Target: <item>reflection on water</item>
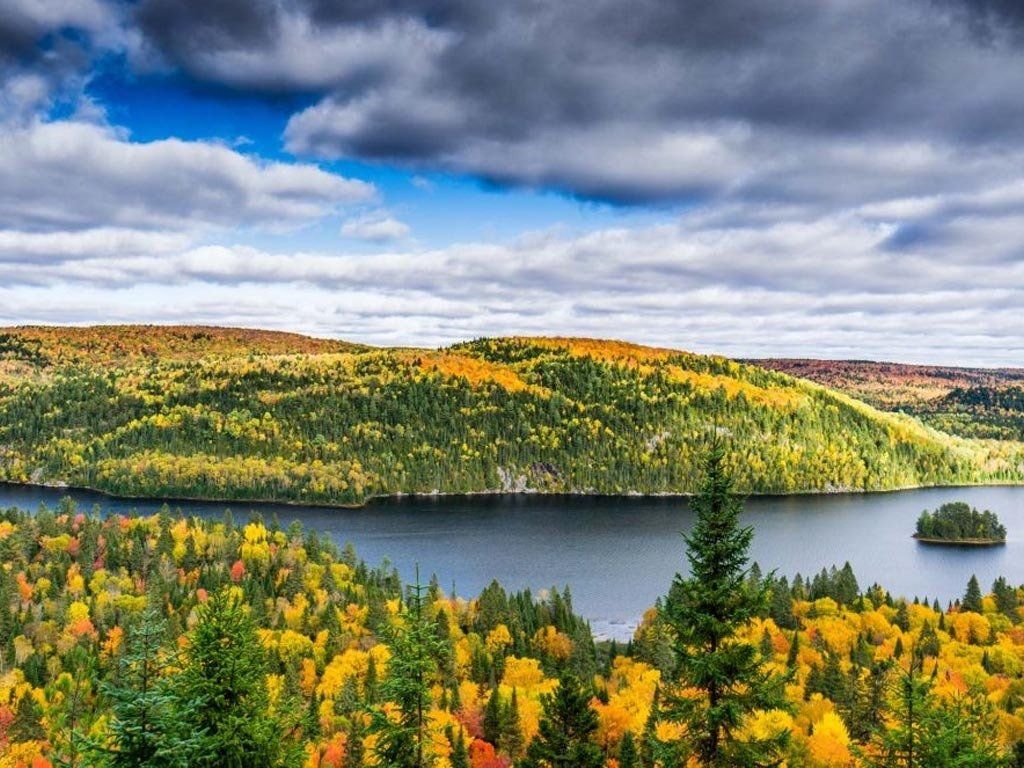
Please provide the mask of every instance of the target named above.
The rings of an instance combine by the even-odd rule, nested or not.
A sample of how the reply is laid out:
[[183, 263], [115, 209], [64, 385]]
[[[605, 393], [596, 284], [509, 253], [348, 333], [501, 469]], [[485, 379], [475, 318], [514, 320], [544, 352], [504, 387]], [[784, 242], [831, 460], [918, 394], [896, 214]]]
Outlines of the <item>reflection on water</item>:
[[[295, 520], [330, 535], [338, 544], [352, 542], [362, 557], [374, 564], [388, 557], [408, 580], [418, 562], [422, 573], [436, 573], [444, 585], [453, 585], [460, 594], [473, 595], [494, 578], [513, 589], [571, 585], [577, 610], [592, 620], [596, 633], [625, 637], [643, 611], [665, 592], [675, 572], [685, 568], [684, 545], [680, 535], [692, 526], [692, 516], [681, 499], [514, 496], [383, 499], [357, 511], [266, 504], [258, 508], [267, 517], [276, 512], [283, 525]], [[989, 487], [952, 489], [926, 489], [884, 494], [768, 497], [749, 499], [745, 520], [756, 528], [752, 555], [766, 570], [775, 569], [788, 576], [811, 573], [849, 559], [863, 587], [877, 581], [898, 594], [951, 600], [960, 595], [972, 572], [988, 587], [998, 574], [1024, 584], [1024, 487]], [[920, 511], [957, 499], [996, 512], [1008, 528], [1007, 546], [991, 548], [952, 548], [921, 545], [910, 538]], [[64, 493], [59, 490], [0, 485], [0, 505], [35, 509], [42, 501], [53, 506]], [[98, 503], [104, 511], [156, 511], [161, 502], [126, 501], [78, 491], [71, 493], [86, 508]], [[252, 505], [197, 502], [174, 503], [190, 514], [219, 517], [228, 505], [240, 520]]]

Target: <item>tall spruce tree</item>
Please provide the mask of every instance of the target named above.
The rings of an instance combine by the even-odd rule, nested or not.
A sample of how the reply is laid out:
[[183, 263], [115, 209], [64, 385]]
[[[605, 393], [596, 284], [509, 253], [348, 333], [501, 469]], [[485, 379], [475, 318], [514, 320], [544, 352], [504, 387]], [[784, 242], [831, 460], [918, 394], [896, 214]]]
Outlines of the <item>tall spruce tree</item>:
[[96, 764], [110, 768], [187, 768], [189, 755], [196, 746], [196, 735], [183, 732], [183, 720], [175, 709], [175, 698], [170, 690], [165, 672], [164, 642], [166, 627], [156, 610], [148, 609], [127, 633], [124, 652], [118, 660], [117, 673], [113, 681], [104, 685], [101, 690], [110, 703], [109, 743], [91, 744], [89, 751]]
[[542, 700], [543, 711], [537, 735], [528, 747], [526, 757], [519, 764], [520, 768], [601, 768], [604, 764], [603, 754], [594, 739], [598, 726], [597, 714], [590, 705], [589, 695], [571, 673], [563, 672], [559, 679], [559, 684], [554, 693], [544, 696]]
[[640, 759], [635, 740], [631, 731], [626, 731], [620, 743], [618, 762], [619, 768], [639, 768], [640, 764]]
[[194, 748], [189, 751], [188, 766], [199, 768], [286, 768], [301, 763], [301, 748], [287, 735], [285, 725], [270, 712], [266, 675], [267, 661], [255, 624], [243, 603], [228, 590], [215, 592], [200, 608], [198, 621], [189, 636], [189, 644], [182, 671], [174, 676], [171, 690], [176, 699], [177, 716], [185, 732], [195, 734]]
[[963, 611], [980, 613], [983, 611], [982, 596], [979, 583], [976, 576], [972, 575], [968, 583], [961, 606]]
[[698, 516], [693, 531], [686, 539], [691, 575], [687, 578], [676, 576], [664, 607], [665, 617], [675, 631], [677, 666], [673, 687], [664, 691], [662, 711], [667, 720], [685, 724], [693, 756], [705, 768], [751, 768], [775, 765], [790, 735], [786, 731], [761, 739], [737, 739], [736, 734], [749, 712], [786, 706], [783, 689], [785, 678], [763, 669], [761, 655], [755, 645], [736, 639], [737, 630], [765, 611], [769, 598], [769, 587], [764, 581], [753, 586], [748, 578], [748, 552], [754, 530], [739, 524], [742, 502], [733, 492], [732, 480], [725, 467], [723, 447], [715, 445], [705, 462], [703, 486], [691, 505]]
[[392, 654], [388, 664], [387, 675], [378, 687], [379, 698], [397, 706], [397, 717], [391, 717], [383, 707], [375, 707], [371, 713], [370, 733], [376, 734], [375, 750], [378, 761], [388, 768], [426, 768], [436, 763], [430, 749], [431, 738], [428, 729], [428, 714], [431, 703], [431, 685], [439, 676], [438, 662], [447, 651], [447, 645], [439, 639], [428, 613], [427, 588], [420, 584], [417, 572], [417, 582], [409, 587], [402, 624], [387, 627], [388, 644]]
[[524, 737], [519, 710], [518, 697], [517, 691], [514, 687], [506, 710], [500, 740], [500, 746], [511, 759], [518, 759], [524, 751]]

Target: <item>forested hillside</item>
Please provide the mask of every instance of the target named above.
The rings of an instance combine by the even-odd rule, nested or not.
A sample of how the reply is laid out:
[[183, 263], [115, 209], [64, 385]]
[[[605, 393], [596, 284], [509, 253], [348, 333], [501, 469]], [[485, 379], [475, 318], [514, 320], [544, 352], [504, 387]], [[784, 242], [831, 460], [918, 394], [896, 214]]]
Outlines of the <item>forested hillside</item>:
[[1024, 369], [1016, 368], [993, 369], [916, 365], [863, 361], [840, 361], [797, 359], [770, 359], [750, 362], [770, 369], [809, 379], [846, 393], [884, 410], [907, 413], [942, 431], [963, 437], [1017, 441], [1024, 440]]
[[1019, 481], [1024, 474], [1020, 445], [953, 438], [904, 415], [888, 414], [810, 382], [721, 358], [610, 342], [564, 339], [488, 339], [439, 350], [379, 349], [276, 333], [207, 328], [112, 327], [81, 329], [10, 329], [0, 332], [0, 479], [18, 482], [61, 483], [91, 487], [118, 494], [358, 503], [373, 495], [406, 492], [546, 491], [615, 493], [692, 491], [695, 458], [716, 434], [729, 444], [728, 463], [745, 492], [842, 491], [934, 484]]

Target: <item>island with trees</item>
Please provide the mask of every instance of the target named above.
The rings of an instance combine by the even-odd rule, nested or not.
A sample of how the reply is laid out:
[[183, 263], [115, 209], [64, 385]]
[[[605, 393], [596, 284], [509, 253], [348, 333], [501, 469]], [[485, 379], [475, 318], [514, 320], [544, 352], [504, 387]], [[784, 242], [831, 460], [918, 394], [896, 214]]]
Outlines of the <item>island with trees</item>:
[[995, 513], [987, 510], [981, 512], [964, 502], [945, 503], [933, 512], [924, 511], [918, 519], [914, 538], [924, 543], [976, 546], [989, 546], [1005, 544], [1006, 538], [1006, 528], [999, 520]]

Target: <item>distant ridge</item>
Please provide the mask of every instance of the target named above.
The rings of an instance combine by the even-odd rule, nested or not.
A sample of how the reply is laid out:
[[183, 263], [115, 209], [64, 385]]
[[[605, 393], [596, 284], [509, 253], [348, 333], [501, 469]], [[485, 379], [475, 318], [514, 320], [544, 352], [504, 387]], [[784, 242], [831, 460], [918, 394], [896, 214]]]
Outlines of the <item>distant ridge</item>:
[[752, 364], [815, 381], [825, 386], [839, 390], [885, 410], [908, 412], [941, 430], [965, 437], [1006, 440], [1024, 440], [1024, 368], [989, 368], [938, 366], [865, 361], [840, 361], [805, 359], [764, 359], [747, 361]]

